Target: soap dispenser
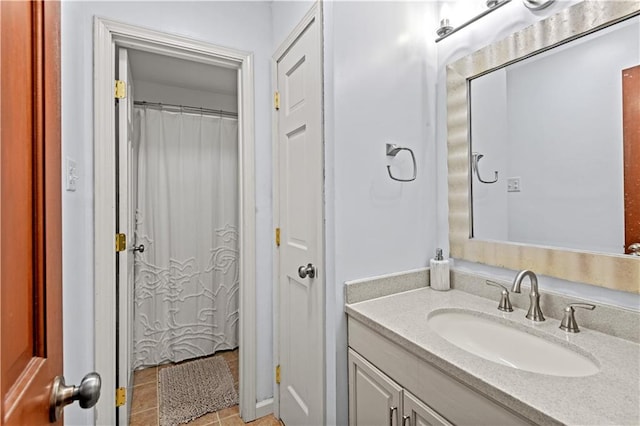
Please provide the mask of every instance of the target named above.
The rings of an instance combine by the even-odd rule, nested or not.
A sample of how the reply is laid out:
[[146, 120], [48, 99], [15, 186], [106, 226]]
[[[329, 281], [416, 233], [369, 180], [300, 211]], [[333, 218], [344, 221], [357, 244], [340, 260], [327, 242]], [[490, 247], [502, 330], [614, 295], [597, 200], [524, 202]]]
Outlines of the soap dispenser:
[[430, 260], [430, 284], [433, 290], [446, 291], [450, 289], [450, 269], [449, 260], [443, 258], [443, 253], [441, 248], [437, 248], [435, 258]]

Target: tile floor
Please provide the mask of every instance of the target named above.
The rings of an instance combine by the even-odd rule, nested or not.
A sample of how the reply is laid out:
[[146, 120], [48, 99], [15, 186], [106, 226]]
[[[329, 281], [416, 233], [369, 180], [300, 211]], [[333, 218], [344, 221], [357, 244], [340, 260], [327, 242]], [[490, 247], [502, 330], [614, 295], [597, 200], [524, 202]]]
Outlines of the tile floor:
[[[152, 367], [134, 372], [134, 382], [130, 422], [130, 426], [158, 426], [158, 397], [157, 393], [158, 383], [158, 371], [172, 364], [165, 365], [167, 366]], [[280, 426], [281, 422], [272, 415], [267, 416], [245, 424], [239, 415], [238, 405], [212, 413], [207, 414], [186, 424], [188, 426], [240, 426], [246, 424], [254, 426]], [[234, 378], [236, 389], [238, 385], [238, 349], [231, 351], [218, 352], [213, 356], [219, 356], [225, 359]]]

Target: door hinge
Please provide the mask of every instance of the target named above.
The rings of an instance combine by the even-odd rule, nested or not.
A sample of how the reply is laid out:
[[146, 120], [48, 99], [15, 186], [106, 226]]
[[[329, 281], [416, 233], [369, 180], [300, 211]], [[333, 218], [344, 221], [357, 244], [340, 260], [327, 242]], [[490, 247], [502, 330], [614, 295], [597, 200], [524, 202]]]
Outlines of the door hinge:
[[120, 387], [116, 389], [116, 407], [120, 407], [126, 404], [126, 388], [122, 387]]
[[277, 365], [276, 368], [275, 377], [276, 375], [276, 384], [280, 384], [280, 377], [281, 379], [280, 372], [281, 370], [280, 365]]
[[115, 244], [116, 252], [120, 252], [125, 250], [126, 248], [126, 235], [123, 233], [118, 233], [117, 235], [116, 233]]
[[115, 83], [115, 98], [118, 99], [122, 99], [126, 97], [126, 86], [125, 82], [120, 80], [116, 80]]
[[280, 95], [278, 91], [274, 92], [274, 106], [275, 110], [279, 110], [280, 108]]
[[279, 227], [275, 229], [275, 238], [276, 246], [279, 247], [280, 245], [280, 229]]

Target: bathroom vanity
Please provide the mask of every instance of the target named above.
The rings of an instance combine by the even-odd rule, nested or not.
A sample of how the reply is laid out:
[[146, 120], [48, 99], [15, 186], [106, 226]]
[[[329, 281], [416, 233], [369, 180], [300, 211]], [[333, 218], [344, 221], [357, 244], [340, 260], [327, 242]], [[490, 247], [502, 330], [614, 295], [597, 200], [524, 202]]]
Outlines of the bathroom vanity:
[[[640, 4], [636, 1], [583, 1], [447, 65], [447, 119], [449, 239], [450, 257], [480, 264], [512, 270], [528, 270], [563, 281], [564, 291], [553, 294], [541, 286], [543, 317], [537, 299], [537, 279], [531, 276], [531, 306], [527, 295], [514, 295], [513, 312], [497, 310], [510, 307], [494, 288], [484, 284], [492, 276], [461, 277], [460, 271], [452, 270], [452, 291], [439, 292], [429, 288], [425, 270], [347, 283], [345, 288], [346, 312], [348, 319], [349, 425], [523, 425], [527, 424], [640, 425], [640, 320], [638, 301], [640, 270], [636, 238], [624, 225], [623, 212], [636, 214], [638, 208], [624, 203], [626, 194], [638, 185], [623, 176], [622, 145], [631, 143], [622, 135], [623, 107], [616, 116], [611, 105], [623, 105], [623, 82], [632, 68], [640, 70], [637, 43], [640, 24]], [[611, 300], [590, 286], [602, 287], [628, 295], [634, 300], [623, 310], [608, 304]], [[574, 64], [605, 74], [604, 80], [588, 80], [584, 71], [571, 68]], [[576, 99], [567, 82], [577, 83], [578, 93], [589, 93], [589, 102], [570, 103]], [[595, 310], [578, 313], [578, 333], [570, 303]], [[604, 57], [621, 46], [631, 50], [613, 61]], [[605, 157], [612, 158], [607, 177], [618, 184], [603, 184]], [[594, 153], [595, 166], [586, 164], [587, 151]], [[615, 228], [596, 235], [605, 222]], [[554, 129], [571, 129], [569, 136], [554, 139], [563, 133]], [[596, 112], [580, 116], [583, 105]], [[603, 98], [596, 99], [592, 92], [603, 88]], [[611, 131], [598, 134], [609, 119]], [[575, 57], [594, 59], [593, 67]], [[597, 127], [582, 134], [587, 122]], [[598, 292], [601, 304], [588, 299]], [[496, 87], [517, 90], [497, 92]], [[602, 194], [613, 196], [606, 204]], [[637, 123], [636, 114], [627, 122]], [[546, 68], [552, 61], [558, 67]]]
[[[559, 329], [560, 320], [552, 318], [536, 324], [525, 318], [526, 311], [520, 308], [508, 313], [499, 312], [495, 301], [457, 290], [441, 293], [426, 287], [347, 305], [349, 354], [349, 401], [350, 425], [447, 425], [604, 424], [629, 425], [640, 423], [640, 344], [583, 328], [580, 333], [570, 334]], [[550, 368], [549, 373], [534, 372], [501, 364], [457, 346], [436, 331], [431, 318], [442, 312], [460, 312], [522, 331], [575, 354], [594, 368], [590, 370], [564, 372], [544, 350], [530, 354], [532, 362], [542, 357], [541, 368]]]

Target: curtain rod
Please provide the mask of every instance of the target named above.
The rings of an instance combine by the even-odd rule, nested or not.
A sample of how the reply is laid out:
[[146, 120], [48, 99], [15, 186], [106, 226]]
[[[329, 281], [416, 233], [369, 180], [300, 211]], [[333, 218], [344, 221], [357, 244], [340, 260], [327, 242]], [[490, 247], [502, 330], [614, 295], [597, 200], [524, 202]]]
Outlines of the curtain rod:
[[196, 112], [219, 115], [228, 117], [237, 118], [238, 114], [234, 112], [198, 107], [180, 105], [160, 103], [155, 102], [139, 101], [134, 101], [134, 105], [139, 106], [146, 106], [156, 108], [168, 108], [179, 109], [180, 111], [191, 112]]

